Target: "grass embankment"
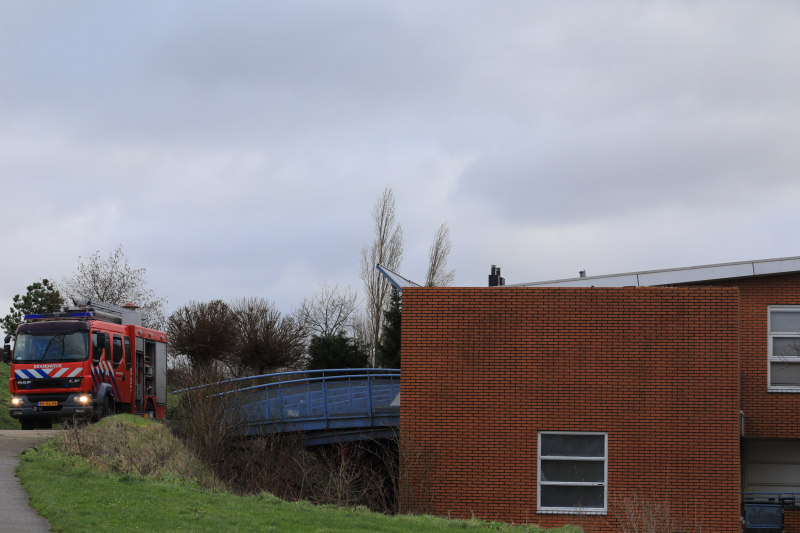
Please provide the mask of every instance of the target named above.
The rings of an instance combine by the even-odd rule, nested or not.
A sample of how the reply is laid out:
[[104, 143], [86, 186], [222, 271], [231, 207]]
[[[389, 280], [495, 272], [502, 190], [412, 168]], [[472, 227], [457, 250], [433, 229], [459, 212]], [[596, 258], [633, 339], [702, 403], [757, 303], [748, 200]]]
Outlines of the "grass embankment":
[[223, 492], [222, 487], [163, 425], [129, 415], [120, 415], [84, 429], [71, 431], [29, 451], [22, 457], [18, 472], [34, 508], [49, 520], [55, 530], [66, 533], [106, 531], [174, 531], [213, 532], [223, 531], [296, 532], [427, 532], [474, 531], [581, 533], [579, 528], [566, 527], [554, 530], [544, 530], [531, 525], [518, 526], [474, 520], [459, 521], [427, 516], [388, 516], [366, 510], [331, 506], [317, 506], [304, 502], [288, 503], [268, 494], [245, 497]]
[[10, 365], [0, 362], [0, 429], [21, 429], [21, 426], [18, 420], [10, 417], [9, 412], [10, 388], [9, 390]]

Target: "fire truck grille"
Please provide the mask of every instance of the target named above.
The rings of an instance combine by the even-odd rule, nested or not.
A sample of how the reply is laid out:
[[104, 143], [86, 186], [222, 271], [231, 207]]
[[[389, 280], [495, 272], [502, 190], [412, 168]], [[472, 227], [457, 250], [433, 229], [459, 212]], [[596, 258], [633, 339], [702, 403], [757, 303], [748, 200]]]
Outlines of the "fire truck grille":
[[16, 381], [18, 389], [22, 390], [31, 389], [78, 388], [83, 378], [77, 377], [71, 378], [50, 378], [28, 379], [17, 379]]
[[68, 394], [33, 394], [27, 395], [28, 401], [32, 402], [51, 401], [66, 402], [70, 396], [69, 392]]

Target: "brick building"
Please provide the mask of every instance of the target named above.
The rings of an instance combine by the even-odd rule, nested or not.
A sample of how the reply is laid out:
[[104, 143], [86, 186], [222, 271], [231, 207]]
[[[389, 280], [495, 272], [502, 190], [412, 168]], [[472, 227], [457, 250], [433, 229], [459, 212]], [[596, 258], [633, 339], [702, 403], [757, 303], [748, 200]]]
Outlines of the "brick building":
[[[404, 470], [414, 486], [403, 505], [444, 515], [536, 523], [550, 527], [571, 523], [581, 525], [588, 531], [615, 531], [637, 506], [651, 511], [667, 506], [674, 520], [682, 520], [688, 531], [740, 532], [741, 492], [800, 493], [800, 334], [800, 257], [484, 288], [441, 288], [403, 287], [402, 433], [407, 443], [428, 461], [406, 459]], [[793, 531], [800, 519], [786, 510], [786, 531]]]

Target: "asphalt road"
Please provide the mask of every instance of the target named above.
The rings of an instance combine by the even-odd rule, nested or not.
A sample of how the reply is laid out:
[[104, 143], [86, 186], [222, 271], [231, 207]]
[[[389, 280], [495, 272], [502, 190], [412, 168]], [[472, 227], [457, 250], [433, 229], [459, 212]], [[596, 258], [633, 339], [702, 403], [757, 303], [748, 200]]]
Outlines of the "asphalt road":
[[52, 436], [57, 432], [49, 430], [35, 430], [31, 431], [15, 430], [0, 430], [0, 518], [0, 533], [45, 533], [51, 530], [50, 526], [46, 519], [41, 517], [29, 506], [27, 493], [23, 489], [15, 475], [14, 470], [18, 464], [19, 456], [23, 451], [48, 437]]

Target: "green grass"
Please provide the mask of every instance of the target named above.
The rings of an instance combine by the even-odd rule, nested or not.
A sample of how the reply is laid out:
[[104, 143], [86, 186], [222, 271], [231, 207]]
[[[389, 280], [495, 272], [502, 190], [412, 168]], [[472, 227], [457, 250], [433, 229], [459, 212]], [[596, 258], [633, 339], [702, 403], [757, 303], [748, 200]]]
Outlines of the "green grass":
[[9, 412], [10, 388], [9, 390], [10, 365], [0, 362], [0, 429], [22, 429], [19, 421], [10, 417]]
[[[69, 436], [52, 440], [24, 453], [17, 471], [35, 510], [49, 520], [55, 530], [66, 533], [106, 531], [127, 532], [191, 531], [196, 532], [359, 532], [453, 532], [457, 531], [525, 533], [529, 532], [580, 533], [580, 528], [565, 527], [553, 530], [545, 530], [530, 526], [513, 526], [494, 522], [449, 520], [430, 516], [388, 516], [371, 512], [363, 508], [346, 508], [286, 502], [268, 494], [244, 497], [202, 487], [196, 482], [163, 470], [148, 476], [134, 475], [127, 471], [105, 451], [95, 455], [84, 450], [83, 456], [68, 454], [63, 439]], [[149, 434], [135, 439], [145, 443], [162, 429], [147, 429], [158, 424], [131, 416], [121, 415], [90, 428], [105, 441], [111, 427], [135, 427]], [[107, 457], [98, 462], [100, 455]]]
[[177, 394], [173, 394], [173, 391], [178, 389], [170, 384], [167, 391], [167, 409], [165, 418], [170, 419], [174, 418], [180, 402], [181, 396]]

